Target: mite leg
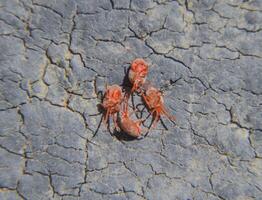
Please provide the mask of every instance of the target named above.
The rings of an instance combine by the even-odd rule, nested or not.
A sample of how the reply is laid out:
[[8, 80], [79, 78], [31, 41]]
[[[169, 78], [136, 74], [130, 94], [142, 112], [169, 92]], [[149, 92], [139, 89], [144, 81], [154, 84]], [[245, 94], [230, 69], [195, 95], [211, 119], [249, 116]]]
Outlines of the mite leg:
[[110, 109], [109, 108], [105, 111], [107, 112], [105, 113], [103, 118], [103, 122], [105, 125], [108, 121]]
[[173, 123], [175, 123], [176, 119], [177, 118], [173, 115], [169, 114], [166, 108], [164, 106], [162, 109], [162, 113]]
[[115, 129], [116, 129], [119, 133], [120, 129], [117, 123], [117, 117], [115, 113], [113, 116], [113, 121]]

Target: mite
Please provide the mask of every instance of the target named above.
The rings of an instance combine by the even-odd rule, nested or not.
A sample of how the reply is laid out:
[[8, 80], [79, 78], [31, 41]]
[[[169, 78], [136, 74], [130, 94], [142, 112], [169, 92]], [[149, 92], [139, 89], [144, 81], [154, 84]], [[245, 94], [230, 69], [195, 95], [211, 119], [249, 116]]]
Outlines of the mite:
[[135, 59], [131, 64], [130, 69], [128, 75], [129, 80], [132, 84], [132, 86], [131, 93], [132, 93], [138, 90], [144, 83], [146, 79], [146, 77], [148, 73], [148, 65], [144, 59], [138, 58], [139, 59]]
[[176, 119], [175, 116], [174, 116], [170, 114], [169, 113], [164, 105], [164, 101], [162, 92], [150, 85], [146, 85], [148, 86], [144, 87], [144, 92], [142, 93], [142, 97], [146, 105], [150, 112], [153, 117], [152, 127], [154, 128], [159, 120], [160, 120], [161, 115], [165, 115], [169, 120], [173, 122]]
[[128, 109], [128, 105], [124, 106], [124, 109], [121, 115], [119, 125], [122, 131], [133, 137], [137, 138], [141, 136], [142, 131], [141, 124], [144, 120], [139, 120], [135, 121], [130, 118], [131, 114], [129, 114]]
[[115, 128], [118, 129], [119, 129], [117, 123], [117, 114], [120, 110], [122, 101], [123, 101], [123, 96], [121, 87], [117, 85], [114, 85], [110, 86], [106, 86], [106, 91], [103, 100], [102, 104], [101, 104], [105, 111], [103, 117], [103, 121], [104, 123], [109, 125], [108, 123], [110, 115], [111, 116], [112, 116]]

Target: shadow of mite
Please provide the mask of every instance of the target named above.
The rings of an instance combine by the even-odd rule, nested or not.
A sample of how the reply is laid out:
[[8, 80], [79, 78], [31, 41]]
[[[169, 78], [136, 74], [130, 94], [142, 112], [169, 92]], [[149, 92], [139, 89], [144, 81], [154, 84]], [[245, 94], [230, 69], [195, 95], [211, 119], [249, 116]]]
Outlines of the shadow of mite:
[[104, 111], [104, 107], [103, 109], [102, 103], [98, 103], [96, 106], [99, 113], [102, 114]]
[[121, 131], [114, 130], [113, 135], [114, 136], [119, 140], [122, 141], [131, 141], [139, 139], [135, 137], [133, 137], [125, 133], [124, 131], [120, 130]]
[[130, 68], [126, 69], [125, 67], [124, 69], [124, 73], [125, 75], [122, 82], [120, 86], [122, 86], [122, 87], [126, 92], [130, 92], [132, 87], [132, 84], [129, 80], [128, 76]]

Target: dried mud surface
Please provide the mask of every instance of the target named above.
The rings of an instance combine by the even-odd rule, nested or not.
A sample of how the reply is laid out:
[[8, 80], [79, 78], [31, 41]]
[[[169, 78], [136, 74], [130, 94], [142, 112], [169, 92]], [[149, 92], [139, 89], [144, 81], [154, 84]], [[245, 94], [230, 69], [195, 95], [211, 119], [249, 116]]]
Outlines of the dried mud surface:
[[[240, 200], [262, 199], [262, 0], [179, 0], [175, 1], [161, 0], [63, 0], [59, 1], [39, 0], [1, 0], [0, 6], [0, 200], [47, 200], [127, 199], [156, 200], [160, 199], [203, 200]], [[150, 63], [150, 79], [165, 91], [166, 104], [172, 114], [177, 116], [177, 127], [164, 118], [165, 127], [160, 123], [144, 140], [128, 140], [121, 136], [112, 135], [102, 126], [93, 137], [101, 118], [96, 104], [100, 103], [98, 92], [104, 90], [105, 83], [114, 84], [121, 84], [127, 68], [132, 60], [140, 56]]]

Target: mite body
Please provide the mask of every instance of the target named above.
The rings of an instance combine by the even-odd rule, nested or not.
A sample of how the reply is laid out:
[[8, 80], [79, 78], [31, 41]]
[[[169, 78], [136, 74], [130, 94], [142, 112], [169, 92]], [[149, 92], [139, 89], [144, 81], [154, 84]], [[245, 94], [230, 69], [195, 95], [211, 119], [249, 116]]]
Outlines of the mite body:
[[155, 127], [157, 123], [160, 119], [161, 115], [165, 115], [169, 120], [173, 122], [176, 119], [175, 116], [174, 116], [170, 114], [169, 113], [164, 105], [164, 101], [162, 92], [150, 85], [148, 85], [148, 86], [144, 88], [144, 92], [142, 93], [142, 97], [146, 105], [153, 117], [152, 127]]
[[122, 131], [133, 137], [139, 138], [137, 137], [141, 136], [142, 130], [141, 126], [140, 126], [143, 121], [144, 120], [139, 120], [135, 121], [130, 118], [131, 114], [129, 114], [127, 105], [124, 109], [124, 110], [121, 115], [119, 122], [120, 127]]
[[138, 90], [144, 83], [146, 79], [146, 77], [148, 73], [148, 65], [143, 59], [137, 58], [139, 59], [135, 59], [131, 64], [128, 76], [129, 80], [132, 83], [133, 87], [132, 85], [131, 93], [132, 93]]
[[115, 128], [119, 129], [118, 128], [117, 121], [117, 113], [120, 111], [121, 105], [123, 98], [122, 90], [120, 86], [116, 85], [111, 85], [113, 86], [108, 86], [106, 87], [106, 91], [103, 100], [102, 107], [103, 107], [105, 111], [103, 117], [103, 122], [106, 124], [108, 124], [109, 117], [112, 116]]
[[[129, 80], [132, 85], [131, 90], [124, 88], [122, 93], [122, 88], [118, 85], [107, 86], [101, 106], [104, 110], [102, 119], [107, 126], [110, 132], [109, 125], [109, 120], [111, 116], [114, 123], [114, 128], [118, 131], [122, 130], [122, 131], [131, 136], [139, 139], [141, 136], [145, 137], [148, 133], [151, 127], [154, 128], [163, 115], [167, 117], [171, 122], [175, 121], [175, 116], [171, 115], [166, 108], [164, 104], [164, 100], [162, 92], [158, 89], [152, 86], [146, 79], [148, 72], [148, 65], [145, 60], [138, 58], [131, 63], [129, 71], [127, 75]], [[135, 91], [142, 98], [145, 105], [148, 109], [150, 113], [149, 116], [142, 120], [142, 119], [133, 120], [131, 116], [134, 111], [130, 114], [128, 106], [129, 98]], [[141, 124], [152, 114], [152, 121], [151, 126], [147, 129], [147, 133], [143, 135]], [[132, 101], [133, 105], [133, 108], [135, 108], [134, 101]], [[143, 109], [141, 112], [143, 112], [144, 108]]]

